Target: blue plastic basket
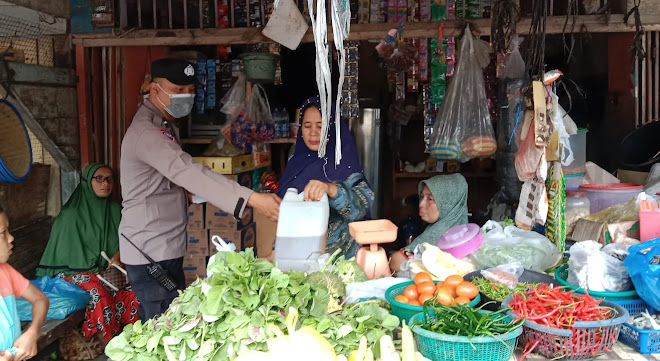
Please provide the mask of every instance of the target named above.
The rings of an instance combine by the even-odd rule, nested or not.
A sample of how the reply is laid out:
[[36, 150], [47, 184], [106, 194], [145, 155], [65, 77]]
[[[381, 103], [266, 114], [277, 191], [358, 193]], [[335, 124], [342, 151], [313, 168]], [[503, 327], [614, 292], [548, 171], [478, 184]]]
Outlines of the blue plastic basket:
[[[617, 316], [611, 319], [598, 321], [576, 321], [571, 329], [563, 329], [543, 326], [535, 322], [527, 320], [524, 322], [521, 343], [525, 345], [539, 341], [534, 350], [548, 359], [559, 360], [590, 360], [611, 351], [612, 347], [617, 341], [622, 324], [628, 319], [629, 315], [625, 308], [612, 302], [605, 300], [601, 302], [601, 306], [613, 308], [617, 311]], [[507, 307], [514, 297], [509, 296], [502, 303], [502, 307]], [[508, 311], [510, 317], [519, 317], [514, 312]], [[597, 346], [595, 340], [598, 336], [602, 341]]]
[[[442, 334], [426, 330], [419, 325], [412, 325], [417, 321], [423, 321], [424, 317], [424, 313], [418, 313], [410, 319], [417, 346], [420, 353], [425, 357], [433, 361], [443, 361], [447, 360], [458, 361], [506, 361], [510, 359], [515, 349], [517, 338], [522, 332], [522, 327], [517, 328], [511, 332], [494, 337], [484, 336], [472, 337], [449, 335]], [[433, 320], [434, 314], [429, 314]]]
[[[660, 330], [640, 329], [628, 323], [624, 323], [622, 326], [619, 338], [620, 341], [643, 354], [660, 353]], [[647, 311], [651, 314], [657, 313], [657, 311], [651, 308]]]
[[[406, 287], [414, 283], [413, 280], [395, 285], [387, 289], [385, 293], [386, 300], [390, 303], [391, 307], [390, 313], [393, 315], [398, 317], [400, 321], [405, 320], [407, 321], [417, 314], [423, 311], [423, 306], [419, 306], [409, 305], [395, 300], [394, 298], [399, 295], [403, 294]], [[481, 299], [478, 293], [477, 296], [467, 305], [474, 307], [479, 303]], [[434, 281], [436, 284], [440, 281]]]
[[655, 312], [655, 310], [648, 305], [644, 300], [639, 298], [635, 299], [607, 299], [607, 301], [614, 303], [619, 305], [627, 310], [630, 316], [634, 316], [638, 315], [642, 312], [647, 310], [650, 312]]

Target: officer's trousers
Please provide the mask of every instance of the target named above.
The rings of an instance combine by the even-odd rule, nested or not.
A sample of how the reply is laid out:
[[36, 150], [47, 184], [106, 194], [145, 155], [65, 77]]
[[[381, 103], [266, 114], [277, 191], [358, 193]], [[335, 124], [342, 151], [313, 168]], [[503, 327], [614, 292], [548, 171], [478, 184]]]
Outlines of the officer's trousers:
[[[147, 265], [128, 265], [127, 263], [126, 268], [129, 282], [139, 301], [138, 318], [144, 322], [165, 312], [174, 298], [178, 296], [177, 290], [169, 291], [148, 273]], [[181, 290], [185, 290], [185, 278], [183, 270], [183, 257], [175, 259], [156, 262], [167, 271], [169, 275], [178, 285]]]

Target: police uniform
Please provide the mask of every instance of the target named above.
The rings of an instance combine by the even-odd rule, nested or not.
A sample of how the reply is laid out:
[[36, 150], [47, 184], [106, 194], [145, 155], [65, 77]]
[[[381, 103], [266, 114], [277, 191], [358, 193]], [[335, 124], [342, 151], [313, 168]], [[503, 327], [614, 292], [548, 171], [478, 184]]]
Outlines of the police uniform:
[[[185, 286], [182, 265], [187, 246], [187, 195], [184, 189], [202, 197], [212, 204], [240, 218], [252, 191], [196, 162], [181, 148], [178, 129], [172, 122], [166, 120], [160, 110], [146, 99], [137, 112], [123, 139], [121, 149], [120, 173], [123, 201], [122, 219], [119, 227], [121, 260], [126, 264], [129, 280], [140, 301], [140, 319], [146, 320], [165, 311], [178, 292], [169, 291], [148, 274], [146, 265], [150, 263], [138, 250], [120, 235], [123, 234], [145, 253], [165, 268], [182, 290]], [[189, 63], [167, 59], [175, 62], [174, 66], [167, 62], [160, 69], [155, 62], [151, 69], [154, 77], [163, 77], [178, 85], [194, 84], [194, 70]], [[181, 73], [172, 75], [173, 70]]]

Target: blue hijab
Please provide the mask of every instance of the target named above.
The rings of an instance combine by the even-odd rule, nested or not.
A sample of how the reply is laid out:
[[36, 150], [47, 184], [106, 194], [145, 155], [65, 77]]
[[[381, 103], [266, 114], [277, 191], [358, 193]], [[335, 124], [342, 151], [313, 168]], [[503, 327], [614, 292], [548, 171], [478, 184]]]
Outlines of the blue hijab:
[[[342, 181], [352, 174], [362, 172], [356, 146], [347, 124], [340, 119], [340, 129], [342, 157], [340, 164], [335, 166], [336, 139], [334, 105], [331, 117], [325, 157], [319, 159], [317, 151], [312, 151], [307, 147], [302, 138], [302, 129], [298, 132], [293, 156], [289, 161], [280, 182], [277, 195], [283, 197], [287, 189], [296, 188], [300, 193], [311, 180], [318, 180], [326, 182]], [[301, 127], [304, 114], [308, 107], [314, 106], [320, 110], [320, 100], [317, 96], [306, 100], [301, 107], [298, 121]]]

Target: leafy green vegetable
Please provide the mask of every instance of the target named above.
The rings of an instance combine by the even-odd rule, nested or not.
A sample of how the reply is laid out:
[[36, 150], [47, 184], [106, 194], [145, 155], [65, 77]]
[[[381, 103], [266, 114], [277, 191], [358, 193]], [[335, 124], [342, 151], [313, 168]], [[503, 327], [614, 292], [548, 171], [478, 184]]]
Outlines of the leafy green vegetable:
[[478, 287], [479, 291], [488, 297], [496, 301], [502, 301], [507, 297], [515, 293], [521, 294], [525, 291], [532, 288], [538, 288], [540, 284], [538, 283], [531, 283], [519, 282], [514, 290], [510, 289], [506, 286], [498, 282], [491, 281], [482, 277], [475, 277], [470, 281]]
[[272, 324], [284, 328], [285, 312], [291, 306], [297, 308], [302, 317], [313, 318], [327, 317], [330, 297], [326, 288], [311, 284], [303, 272], [282, 272], [267, 261], [255, 258], [251, 248], [243, 252], [221, 252], [217, 254], [215, 262], [208, 267], [215, 273], [209, 279], [196, 281], [176, 298], [166, 313], [143, 324], [139, 321], [125, 327], [123, 333], [113, 338], [106, 348], [106, 355], [115, 361], [157, 361], [169, 359], [165, 347], [166, 343], [171, 354], [180, 360], [226, 360], [234, 358], [240, 349], [267, 350], [265, 340], [273, 336], [267, 325]]
[[389, 311], [381, 306], [381, 301], [371, 300], [348, 306], [341, 311], [321, 318], [307, 318], [302, 322], [303, 326], [310, 326], [316, 328], [333, 346], [337, 354], [347, 354], [356, 349], [360, 342], [362, 335], [366, 336], [370, 346], [374, 346], [384, 334], [391, 334], [394, 329], [398, 326], [399, 322], [398, 318], [390, 314]]
[[343, 255], [342, 258], [338, 259], [334, 266], [338, 275], [346, 285], [356, 282], [363, 282], [369, 280], [368, 276], [362, 267], [352, 258], [348, 260], [343, 260]]
[[341, 278], [335, 274], [329, 271], [319, 271], [321, 272], [316, 272], [309, 275], [308, 280], [312, 285], [319, 287], [323, 287], [327, 289], [329, 293], [330, 299], [328, 306], [328, 311], [333, 312], [341, 309], [339, 302], [340, 299], [345, 296], [345, 291], [346, 287]]

